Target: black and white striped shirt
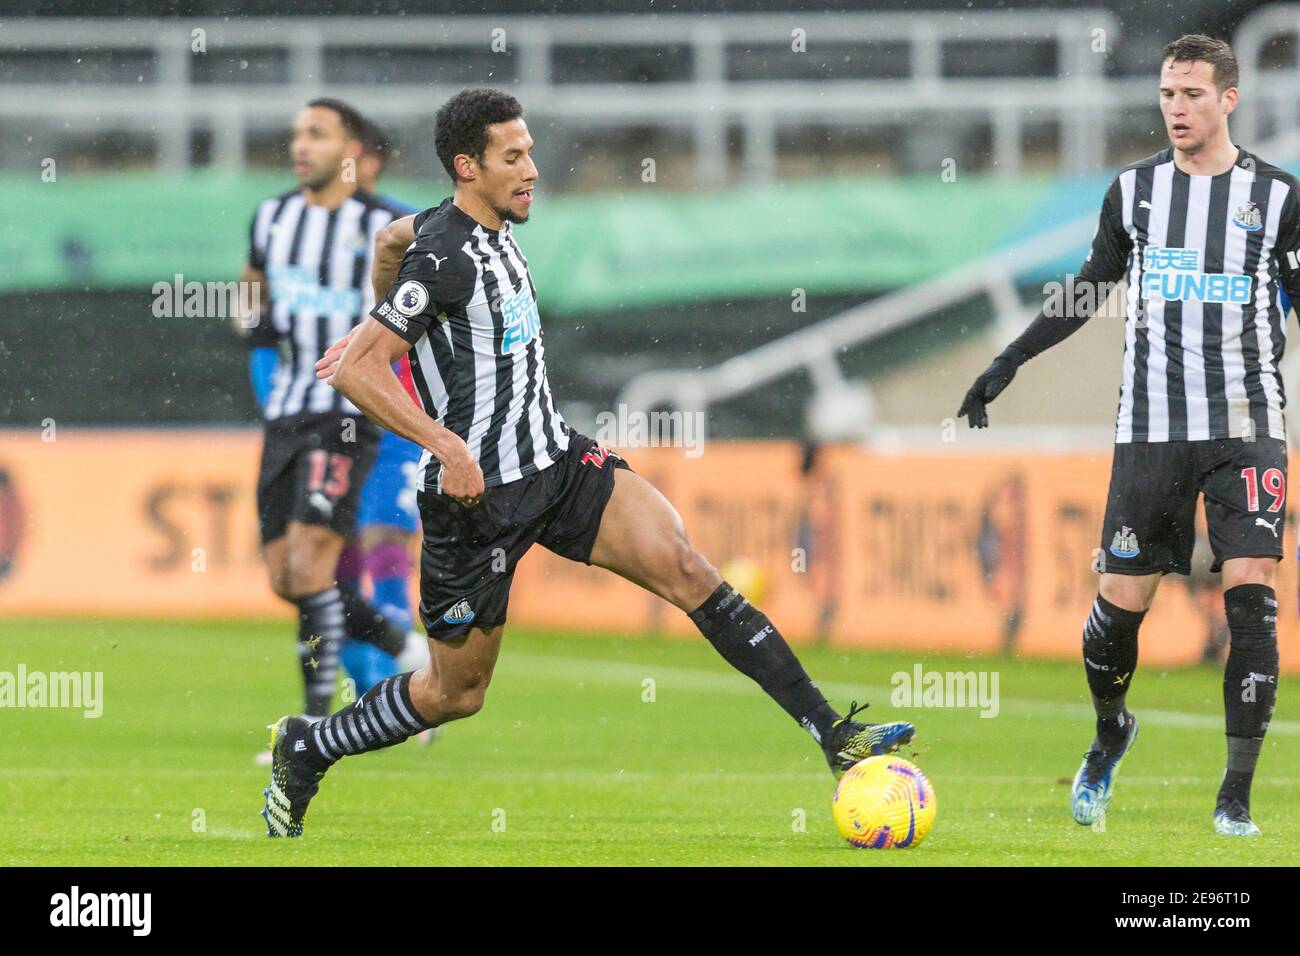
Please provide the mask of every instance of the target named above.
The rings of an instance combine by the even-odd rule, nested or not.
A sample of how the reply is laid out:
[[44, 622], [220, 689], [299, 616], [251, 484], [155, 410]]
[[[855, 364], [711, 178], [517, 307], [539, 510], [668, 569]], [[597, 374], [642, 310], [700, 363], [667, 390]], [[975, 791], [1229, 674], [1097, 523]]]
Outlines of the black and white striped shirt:
[[1106, 282], [1127, 281], [1123, 373], [1117, 417], [1116, 442], [1160, 442], [1267, 436], [1285, 440], [1285, 393], [1279, 369], [1285, 343], [1286, 317], [1280, 298], [1284, 289], [1294, 302], [1300, 290], [1300, 186], [1295, 177], [1240, 149], [1236, 165], [1218, 176], [1190, 175], [1176, 168], [1171, 147], [1123, 169], [1107, 192], [1091, 252], [1079, 278]]
[[[413, 345], [408, 358], [423, 411], [465, 440], [489, 487], [514, 481], [547, 468], [567, 450], [570, 430], [557, 410], [546, 376], [542, 332], [534, 287], [525, 258], [507, 222], [500, 231], [487, 228], [455, 206], [450, 198], [416, 217], [417, 238], [407, 252], [394, 286], [370, 314]], [[425, 449], [420, 464], [420, 489], [441, 489], [441, 464]]]
[[362, 321], [373, 304], [370, 272], [376, 232], [401, 215], [400, 211], [360, 188], [334, 210], [307, 204], [298, 189], [260, 202], [250, 228], [249, 265], [265, 273], [269, 287], [270, 313], [253, 329], [249, 341], [251, 346], [278, 346], [282, 339], [288, 342], [288, 358], [279, 367], [264, 413], [267, 420], [290, 416], [327, 414], [358, 415], [359, 410], [325, 381], [316, 379], [314, 365], [328, 346]]

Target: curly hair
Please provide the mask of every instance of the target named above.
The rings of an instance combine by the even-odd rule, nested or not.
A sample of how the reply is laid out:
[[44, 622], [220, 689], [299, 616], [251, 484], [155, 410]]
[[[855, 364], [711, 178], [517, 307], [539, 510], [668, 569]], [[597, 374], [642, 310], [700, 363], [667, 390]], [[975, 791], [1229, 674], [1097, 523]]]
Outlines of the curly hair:
[[442, 164], [454, 183], [458, 181], [454, 166], [454, 156], [461, 154], [469, 155], [482, 162], [488, 143], [490, 125], [521, 118], [524, 110], [516, 98], [506, 93], [491, 89], [466, 89], [449, 99], [439, 110], [436, 116], [434, 138], [436, 152]]

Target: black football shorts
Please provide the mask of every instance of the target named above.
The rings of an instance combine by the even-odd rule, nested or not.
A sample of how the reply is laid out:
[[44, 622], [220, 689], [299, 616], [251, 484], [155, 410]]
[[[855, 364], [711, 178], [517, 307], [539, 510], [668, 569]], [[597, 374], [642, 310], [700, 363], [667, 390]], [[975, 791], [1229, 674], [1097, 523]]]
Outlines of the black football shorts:
[[266, 422], [257, 490], [258, 514], [263, 545], [285, 535], [289, 521], [328, 527], [348, 539], [355, 535], [359, 495], [376, 456], [380, 430], [363, 416], [325, 415], [288, 416]]
[[1168, 572], [1190, 575], [1195, 538], [1195, 508], [1199, 494], [1204, 494], [1207, 531], [1214, 559], [1210, 570], [1217, 573], [1225, 560], [1238, 557], [1282, 557], [1287, 480], [1286, 442], [1268, 436], [1249, 441], [1240, 438], [1190, 441], [1116, 443], [1097, 571], [1135, 575]]
[[473, 627], [486, 629], [506, 623], [509, 589], [517, 563], [535, 542], [570, 560], [588, 563], [604, 510], [614, 489], [614, 470], [631, 467], [616, 453], [602, 450], [593, 439], [571, 431], [567, 451], [541, 472], [501, 485], [486, 488], [478, 503], [470, 509], [448, 496], [429, 489], [418, 494], [423, 533], [420, 573], [420, 617], [430, 637], [443, 641], [459, 637]]

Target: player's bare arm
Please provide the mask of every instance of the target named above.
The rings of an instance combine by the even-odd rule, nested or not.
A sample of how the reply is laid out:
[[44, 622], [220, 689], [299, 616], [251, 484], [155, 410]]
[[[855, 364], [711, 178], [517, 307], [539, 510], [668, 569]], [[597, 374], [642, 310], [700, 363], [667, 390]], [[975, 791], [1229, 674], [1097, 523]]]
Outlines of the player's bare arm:
[[[414, 215], [393, 221], [377, 233], [371, 274], [371, 280], [376, 302], [382, 300], [387, 292], [394, 285], [406, 252], [415, 237]], [[328, 378], [356, 331], [355, 327], [331, 345], [317, 364], [318, 378]]]
[[348, 333], [331, 344], [315, 365], [317, 378], [328, 380], [334, 376], [341, 357], [360, 326], [352, 328]]
[[392, 363], [410, 348], [410, 344], [371, 317], [362, 323], [345, 339], [331, 347], [338, 360], [331, 363], [329, 352], [318, 364], [318, 377], [325, 378], [377, 424], [428, 449], [443, 464], [442, 492], [469, 506], [475, 504], [484, 491], [484, 481], [481, 469], [471, 456], [463, 439], [437, 423], [414, 404], [392, 373]]
[[405, 253], [415, 238], [414, 215], [395, 220], [380, 230], [376, 235], [371, 275], [371, 280], [376, 302], [380, 301], [396, 281]]

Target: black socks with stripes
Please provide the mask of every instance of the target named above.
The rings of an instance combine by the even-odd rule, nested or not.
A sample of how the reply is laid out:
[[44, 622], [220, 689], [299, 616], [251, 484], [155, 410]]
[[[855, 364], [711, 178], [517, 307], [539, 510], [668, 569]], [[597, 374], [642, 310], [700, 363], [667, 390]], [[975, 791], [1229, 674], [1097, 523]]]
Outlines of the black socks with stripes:
[[[1224, 591], [1224, 600], [1231, 642], [1224, 674], [1223, 693], [1227, 747], [1227, 766], [1219, 794], [1219, 804], [1236, 799], [1248, 808], [1250, 791], [1257, 760], [1275, 705], [1279, 665], [1276, 619], [1278, 605], [1274, 589], [1262, 584], [1242, 584]], [[1133, 612], [1115, 606], [1099, 595], [1083, 631], [1083, 653], [1086, 672], [1097, 715], [1097, 735], [1103, 747], [1112, 749], [1123, 743], [1125, 699], [1138, 658], [1137, 634], [1145, 612]]]
[[782, 636], [763, 613], [754, 607], [724, 580], [700, 607], [689, 614], [692, 621], [726, 661], [737, 670], [756, 681], [765, 692], [820, 743], [825, 739], [831, 727], [840, 718], [810, 679]]
[[304, 738], [306, 763], [321, 773], [342, 757], [390, 747], [432, 726], [420, 716], [411, 699], [409, 686], [413, 674], [406, 673], [386, 678], [372, 687], [358, 700], [335, 713], [311, 725]]
[[1223, 691], [1228, 756], [1225, 774], [1218, 800], [1238, 799], [1248, 808], [1252, 780], [1261, 746], [1272, 716], [1276, 697], [1279, 663], [1276, 623], [1278, 605], [1274, 589], [1262, 584], [1243, 584], [1229, 589], [1223, 594], [1231, 640], [1224, 676]]
[[304, 686], [305, 699], [304, 714], [309, 717], [323, 717], [329, 713], [335, 691], [341, 647], [345, 634], [345, 618], [342, 598], [338, 589], [333, 586], [325, 591], [296, 599], [299, 615], [298, 649]]
[[1083, 657], [1087, 679], [1097, 717], [1096, 732], [1103, 749], [1112, 750], [1121, 746], [1128, 731], [1124, 717], [1127, 693], [1138, 658], [1138, 630], [1146, 612], [1129, 611], [1114, 605], [1098, 594], [1084, 627], [1083, 636]]

